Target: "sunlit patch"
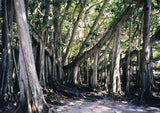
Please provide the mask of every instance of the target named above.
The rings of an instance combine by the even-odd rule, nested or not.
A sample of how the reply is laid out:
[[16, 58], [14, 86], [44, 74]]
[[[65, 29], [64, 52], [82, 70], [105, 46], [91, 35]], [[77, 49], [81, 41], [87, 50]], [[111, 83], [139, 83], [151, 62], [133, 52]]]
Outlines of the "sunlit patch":
[[23, 20], [26, 21], [27, 21], [26, 16], [26, 14], [24, 12], [22, 15]]
[[160, 110], [158, 107], [157, 109], [153, 107], [149, 107], [147, 108], [143, 106], [140, 107], [135, 105], [130, 104], [126, 101], [119, 102], [117, 101], [113, 101], [107, 100], [106, 102], [106, 99], [100, 100], [94, 102], [90, 102], [84, 101], [80, 99], [81, 100], [75, 100], [77, 101], [70, 99], [69, 101], [67, 98], [68, 103], [65, 104], [67, 105], [59, 106], [58, 106], [55, 108], [57, 112], [74, 113], [108, 113], [112, 112], [121, 113], [140, 112], [142, 113], [145, 112], [155, 111], [160, 112]]

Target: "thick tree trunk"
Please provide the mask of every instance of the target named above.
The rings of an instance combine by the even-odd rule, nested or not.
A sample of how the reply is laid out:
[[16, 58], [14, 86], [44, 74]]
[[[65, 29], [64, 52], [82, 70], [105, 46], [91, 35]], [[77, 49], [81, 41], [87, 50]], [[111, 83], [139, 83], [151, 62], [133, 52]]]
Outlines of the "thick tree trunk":
[[78, 68], [79, 68], [77, 64], [74, 69], [73, 76], [74, 84], [78, 84]]
[[143, 62], [142, 74], [143, 78], [142, 83], [142, 87], [141, 102], [145, 101], [149, 96], [150, 98], [152, 94], [151, 89], [151, 70], [152, 72], [151, 67], [151, 51], [150, 36], [149, 37], [150, 31], [150, 22], [151, 6], [151, 0], [145, 0], [144, 3], [144, 21], [143, 36], [143, 51], [142, 64]]
[[[19, 74], [19, 78], [18, 82], [19, 80], [20, 95], [19, 101], [19, 105], [15, 112], [17, 113], [24, 112], [24, 113], [27, 112], [32, 112], [31, 107], [31, 103], [29, 102], [30, 98], [28, 93], [29, 93], [29, 89], [28, 85], [29, 87], [27, 80], [27, 74], [25, 68], [25, 66], [22, 54], [21, 47], [19, 49], [19, 65], [20, 67], [19, 72], [20, 76]], [[28, 104], [28, 106], [25, 106], [25, 104]], [[22, 111], [23, 110], [25, 111]]]
[[52, 74], [53, 70], [52, 71], [53, 67], [52, 69], [53, 64], [52, 66], [52, 61], [50, 57], [48, 55], [48, 67], [49, 71], [48, 84], [49, 88], [53, 88], [54, 85], [52, 79], [53, 81], [53, 72]]
[[129, 29], [129, 45], [128, 52], [127, 65], [127, 71], [126, 76], [127, 74], [127, 82], [126, 89], [126, 93], [129, 94], [130, 90], [130, 67], [131, 69], [130, 63], [131, 59], [130, 58], [131, 44], [131, 39], [132, 25], [132, 18], [134, 17], [131, 17]]
[[1, 67], [2, 67], [0, 74], [1, 76], [0, 81], [1, 79], [0, 88], [0, 96], [1, 94], [3, 95], [4, 86], [6, 85], [5, 81], [7, 76], [5, 75], [7, 75], [6, 70], [7, 72], [7, 62], [8, 48], [9, 39], [8, 36], [8, 17], [7, 4], [7, 0], [4, 0], [3, 3], [3, 9], [4, 7], [3, 11], [4, 9], [3, 16], [3, 23], [2, 27], [3, 25], [2, 32], [2, 44], [3, 48], [2, 57]]
[[60, 34], [59, 27], [59, 18], [60, 8], [61, 7], [57, 6], [55, 7], [54, 8], [54, 22], [53, 20], [54, 24], [54, 41], [55, 51], [54, 49], [55, 55], [55, 60], [57, 73], [55, 75], [58, 81], [62, 83], [64, 78], [64, 74], [62, 66], [62, 56], [61, 52], [62, 52], [60, 45], [61, 44], [61, 40], [60, 37], [61, 39], [59, 32]]
[[[24, 1], [22, 0], [15, 0], [14, 2], [16, 13], [16, 18], [18, 29], [18, 35], [20, 42], [20, 46], [21, 50], [20, 50], [22, 54], [22, 59], [24, 64], [20, 65], [23, 67], [20, 67], [23, 73], [26, 73], [22, 75], [21, 74], [23, 81], [24, 79], [25, 83], [20, 82], [20, 87], [24, 86], [27, 89], [21, 89], [21, 92], [24, 92], [20, 95], [23, 97], [25, 95], [26, 102], [28, 107], [28, 112], [32, 113], [33, 112], [39, 113], [46, 112], [47, 112], [48, 108], [48, 106], [45, 101], [41, 87], [39, 83], [35, 67], [35, 65], [32, 48], [31, 41], [29, 33], [29, 28], [27, 22], [27, 18], [26, 18]], [[25, 103], [24, 105], [26, 105]]]
[[127, 78], [126, 73], [127, 73], [126, 68], [127, 70], [126, 65], [126, 61], [124, 64], [123, 62], [122, 71], [123, 71], [121, 79], [122, 83], [122, 86], [123, 90], [126, 90], [127, 80], [126, 82]]
[[45, 50], [44, 39], [44, 35], [41, 37], [43, 37], [42, 41], [40, 43], [40, 57], [39, 55], [40, 59], [39, 57], [40, 71], [39, 69], [40, 73], [39, 71], [40, 82], [43, 87], [46, 87], [45, 80], [45, 75], [44, 71], [45, 71], [44, 67], [45, 59]]
[[[8, 65], [9, 65], [8, 69], [8, 73], [9, 83], [7, 84], [11, 84], [7, 86], [9, 87], [8, 90], [10, 91], [11, 97], [11, 101], [13, 102], [17, 101], [16, 99], [17, 95], [17, 91], [19, 91], [19, 90], [15, 84], [19, 82], [17, 82], [18, 74], [17, 64], [18, 60], [18, 54], [16, 59], [14, 48], [14, 36], [13, 25], [14, 9], [14, 1], [11, 1], [10, 5], [11, 5], [9, 9], [10, 13], [9, 18], [9, 23], [10, 37], [8, 46], [11, 46], [7, 49], [10, 49], [10, 51], [8, 51], [9, 58], [8, 59]], [[16, 90], [13, 90], [14, 89]]]
[[[108, 65], [109, 59], [107, 59], [107, 55], [105, 55], [105, 59], [104, 63], [106, 64], [103, 64], [104, 66], [103, 65], [104, 69], [104, 81], [105, 89], [108, 93], [109, 91], [108, 87], [110, 80], [109, 75], [108, 71], [109, 73], [108, 69]], [[105, 54], [106, 54], [106, 53], [105, 52]]]
[[142, 66], [140, 61], [142, 60], [142, 53], [141, 55], [140, 51], [138, 51], [137, 58], [137, 65], [138, 63], [137, 69], [136, 82], [137, 88], [142, 88], [141, 85], [142, 87], [142, 82], [141, 84], [142, 80], [141, 71]]
[[8, 64], [7, 72], [6, 76], [7, 74], [6, 78], [7, 77], [5, 84], [6, 84], [5, 87], [5, 91], [8, 95], [9, 97], [8, 98], [12, 100], [13, 100], [12, 96], [13, 92], [14, 91], [10, 88], [13, 87], [13, 83], [12, 79], [13, 73], [13, 59], [12, 54], [11, 50], [12, 52], [11, 47], [12, 47], [11, 44], [11, 37], [9, 37], [8, 40], [9, 41], [8, 44], [8, 53], [7, 57], [8, 55], [7, 60], [7, 66]]
[[119, 71], [120, 67], [120, 40], [121, 32], [121, 28], [118, 28], [118, 32], [116, 33], [114, 43], [113, 52], [112, 69], [113, 73], [112, 74], [114, 75], [110, 75], [113, 77], [112, 85], [111, 85], [113, 89], [113, 93], [120, 93], [121, 95], [121, 84], [120, 73], [120, 69]]
[[78, 73], [78, 84], [81, 85], [82, 85], [84, 77], [84, 73], [81, 74], [80, 68], [79, 66]]
[[93, 89], [98, 87], [97, 73], [98, 63], [98, 52], [96, 52], [94, 56], [94, 60], [93, 71], [91, 78], [91, 82], [90, 80], [91, 83], [91, 86]]

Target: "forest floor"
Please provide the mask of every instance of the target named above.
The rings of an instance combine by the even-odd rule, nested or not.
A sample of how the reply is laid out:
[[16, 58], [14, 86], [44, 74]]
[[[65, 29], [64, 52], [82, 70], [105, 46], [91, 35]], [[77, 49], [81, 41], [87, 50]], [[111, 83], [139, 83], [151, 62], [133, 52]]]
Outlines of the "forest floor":
[[[148, 104], [142, 105], [138, 105], [128, 101], [122, 100], [114, 100], [108, 97], [103, 96], [103, 92], [95, 93], [96, 92], [91, 92], [89, 93], [84, 95], [87, 95], [82, 98], [80, 97], [67, 97], [63, 95], [56, 95], [56, 99], [52, 100], [49, 100], [51, 101], [47, 103], [50, 105], [51, 109], [55, 111], [55, 113], [160, 113], [160, 100], [159, 102], [152, 105]], [[0, 109], [0, 113], [4, 113], [6, 110], [4, 110]], [[5, 112], [5, 113], [9, 113], [10, 112]], [[53, 97], [54, 99], [55, 97], [55, 96]]]
[[[153, 94], [154, 98], [147, 103], [142, 105], [137, 104], [138, 100], [138, 96], [135, 94], [131, 94], [131, 96], [129, 97], [120, 97], [116, 95], [112, 96], [112, 97], [107, 95], [105, 91], [91, 91], [85, 92], [87, 91], [81, 91], [80, 93], [81, 95], [77, 97], [72, 95], [66, 96], [63, 94], [55, 92], [51, 90], [45, 90], [44, 92], [46, 100], [51, 109], [58, 113], [160, 113], [160, 92], [156, 91], [153, 91]], [[11, 104], [1, 103], [1, 100], [0, 103], [0, 113], [9, 113], [4, 111], [9, 111], [6, 109], [12, 109], [13, 106]], [[155, 84], [158, 84], [158, 88], [160, 88], [160, 82], [159, 82]]]
[[[108, 96], [105, 92], [106, 91], [101, 91], [99, 92], [81, 92], [81, 96], [79, 97], [70, 96], [70, 97], [59, 94], [58, 94], [53, 97], [49, 97], [47, 96], [46, 100], [50, 99], [49, 100], [48, 102], [51, 107], [52, 110], [53, 108], [55, 112], [60, 113], [160, 113], [160, 92], [154, 92], [153, 90], [153, 94], [154, 98], [147, 103], [142, 105], [138, 104], [138, 96], [137, 96], [134, 94], [129, 97], [120, 97], [116, 95], [115, 95], [112, 97]], [[54, 99], [51, 99], [52, 98]]]
[[49, 104], [55, 112], [60, 113], [160, 113], [160, 101], [159, 103], [151, 104], [140, 105], [134, 104], [131, 102], [123, 100], [114, 100], [104, 96], [99, 96], [101, 95], [100, 93], [90, 92], [90, 94], [88, 94], [85, 96], [83, 96], [87, 98], [69, 98], [64, 96], [60, 97], [57, 98], [56, 102], [52, 102], [54, 103], [54, 107], [53, 104]]
[[72, 100], [68, 99], [66, 104], [61, 106], [56, 106], [55, 110], [56, 112], [65, 113], [160, 113], [160, 108], [148, 106], [138, 106], [131, 104], [126, 101], [116, 102], [118, 101], [113, 101], [105, 99], [100, 100], [93, 102], [88, 102], [82, 99], [78, 100]]

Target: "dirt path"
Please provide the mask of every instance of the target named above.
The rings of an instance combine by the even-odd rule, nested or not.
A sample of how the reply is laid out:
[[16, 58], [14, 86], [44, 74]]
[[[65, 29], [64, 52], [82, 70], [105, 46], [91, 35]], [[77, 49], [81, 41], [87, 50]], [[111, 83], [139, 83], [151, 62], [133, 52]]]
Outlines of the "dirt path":
[[88, 102], [82, 99], [78, 100], [75, 100], [67, 99], [65, 105], [57, 106], [55, 108], [56, 112], [61, 113], [160, 113], [160, 108], [154, 107], [137, 106], [129, 103], [127, 103], [127, 101], [118, 102], [105, 99], [103, 99], [93, 102]]

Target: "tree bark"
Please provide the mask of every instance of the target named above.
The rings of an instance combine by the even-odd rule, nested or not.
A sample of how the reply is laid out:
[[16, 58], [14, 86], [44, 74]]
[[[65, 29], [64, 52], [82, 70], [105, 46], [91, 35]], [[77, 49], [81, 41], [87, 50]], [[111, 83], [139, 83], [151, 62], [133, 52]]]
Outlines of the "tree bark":
[[[13, 64], [12, 49], [11, 50], [12, 46], [11, 44], [13, 43], [11, 41], [13, 36], [12, 32], [13, 30], [12, 26], [13, 22], [13, 18], [12, 20], [13, 16], [12, 18], [13, 14], [12, 3], [10, 4], [11, 6], [11, 8], [8, 8], [8, 13], [10, 13], [8, 16], [9, 19], [8, 20], [9, 27], [8, 32], [9, 36], [8, 37], [8, 42], [7, 51], [8, 49], [7, 58], [7, 66], [8, 64], [7, 68], [7, 72], [6, 76], [7, 74], [6, 79], [7, 77], [5, 84], [6, 84], [4, 89], [6, 90], [4, 92], [8, 95], [8, 99], [11, 100], [15, 100], [11, 97], [13, 97], [13, 93], [14, 93], [11, 87], [13, 87], [13, 83], [12, 79], [13, 73]], [[10, 37], [11, 35], [12, 37]]]
[[60, 6], [55, 6], [54, 9], [54, 21], [53, 19], [54, 25], [54, 45], [55, 49], [54, 47], [55, 51], [54, 49], [55, 54], [55, 58], [56, 62], [55, 60], [56, 66], [57, 67], [53, 67], [57, 69], [54, 69], [58, 71], [57, 72], [55, 75], [58, 81], [62, 83], [62, 82], [64, 78], [64, 74], [62, 66], [62, 53], [61, 53], [62, 51], [60, 46], [61, 42], [61, 38], [59, 32], [60, 34], [59, 24], [59, 20]]
[[132, 25], [132, 18], [134, 17], [131, 17], [129, 29], [129, 45], [128, 52], [127, 65], [127, 75], [126, 73], [127, 77], [127, 82], [126, 89], [126, 93], [129, 94], [130, 90], [130, 70], [131, 66], [130, 65], [130, 59], [131, 61], [130, 57], [131, 45], [131, 39]]
[[93, 68], [93, 72], [91, 76], [91, 87], [94, 89], [98, 87], [97, 75], [98, 61], [98, 52], [96, 52], [94, 56], [94, 63]]
[[143, 32], [143, 52], [142, 61], [143, 65], [142, 70], [142, 79], [143, 77], [142, 83], [142, 87], [141, 102], [145, 101], [149, 96], [150, 98], [152, 94], [151, 91], [151, 50], [150, 35], [149, 37], [150, 33], [150, 22], [151, 6], [151, 0], [145, 0], [144, 3], [144, 23], [143, 27], [144, 25]]
[[0, 96], [2, 93], [2, 96], [4, 92], [3, 92], [5, 84], [6, 77], [7, 73], [6, 74], [7, 68], [7, 62], [8, 48], [9, 39], [8, 36], [8, 17], [7, 4], [7, 0], [4, 0], [3, 3], [4, 7], [3, 5], [4, 10], [3, 15], [4, 16], [3, 19], [3, 23], [2, 27], [3, 25], [2, 32], [2, 38], [3, 36], [2, 41], [2, 45], [4, 49], [2, 53], [2, 59], [1, 66], [2, 68], [0, 74], [1, 74], [1, 78], [0, 79], [1, 79], [0, 90]]
[[42, 86], [46, 87], [45, 82], [45, 76], [44, 78], [45, 74], [44, 76], [45, 72], [44, 74], [45, 68], [44, 70], [45, 56], [45, 46], [44, 42], [45, 44], [44, 39], [44, 33], [42, 33], [42, 41], [40, 43], [40, 51], [39, 49], [40, 53], [39, 57], [41, 58], [39, 58], [40, 70], [39, 69], [40, 73], [39, 71], [40, 82]]
[[78, 84], [78, 68], [79, 68], [77, 64], [74, 69], [73, 75], [74, 79], [73, 77], [74, 83], [74, 84]]
[[[142, 87], [142, 82], [141, 84], [142, 80], [141, 71], [142, 65], [140, 61], [142, 60], [142, 55], [140, 51], [138, 51], [137, 54], [137, 69], [136, 82], [137, 88], [142, 88], [141, 85]], [[139, 36], [138, 43], [138, 47], [142, 46], [141, 45], [141, 36]], [[140, 33], [140, 35], [141, 35], [141, 34]]]
[[[27, 111], [31, 113], [34, 112], [38, 113], [47, 112], [48, 108], [48, 106], [45, 101], [41, 87], [39, 83], [35, 67], [35, 65], [32, 48], [31, 41], [29, 33], [29, 28], [27, 22], [27, 18], [26, 18], [24, 1], [22, 0], [15, 0], [14, 2], [16, 13], [16, 20], [18, 28], [18, 35], [20, 42], [20, 46], [22, 54], [22, 59], [24, 62], [23, 66], [19, 68], [23, 69], [25, 74], [21, 75], [23, 80], [27, 82], [23, 84], [19, 84], [21, 88], [21, 85], [24, 85], [25, 88], [28, 88], [24, 90], [21, 89], [21, 91], [24, 92], [26, 96], [25, 98], [26, 104], [27, 102], [28, 109]], [[22, 95], [20, 96], [24, 96], [24, 95], [23, 92]]]
[[121, 95], [121, 84], [120, 73], [120, 69], [119, 71], [120, 67], [120, 40], [121, 32], [121, 28], [117, 28], [119, 29], [115, 36], [114, 45], [113, 50], [113, 54], [112, 59], [113, 57], [112, 62], [112, 67], [113, 75], [111, 75], [113, 78], [112, 85], [111, 85], [113, 88], [113, 93], [120, 93]]

